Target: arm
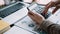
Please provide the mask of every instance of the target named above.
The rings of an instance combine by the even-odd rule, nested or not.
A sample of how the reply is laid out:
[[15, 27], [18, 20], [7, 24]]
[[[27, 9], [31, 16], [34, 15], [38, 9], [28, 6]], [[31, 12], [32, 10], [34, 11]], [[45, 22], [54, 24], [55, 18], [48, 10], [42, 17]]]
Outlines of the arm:
[[41, 28], [42, 29], [46, 31], [50, 34], [60, 34], [60, 25], [56, 24], [53, 23], [47, 20], [45, 20], [44, 22], [43, 20], [43, 24], [42, 22], [40, 26]]
[[52, 21], [45, 20], [43, 16], [36, 13], [31, 12], [30, 10], [28, 13], [28, 14], [31, 18], [32, 19], [40, 26], [40, 28], [44, 30], [50, 34], [60, 34], [60, 25], [50, 22]]
[[[32, 20], [33, 19], [36, 23], [37, 21], [37, 23], [41, 28], [42, 29], [48, 32], [50, 33], [48, 34], [60, 34], [60, 25], [53, 23], [47, 20], [45, 20], [45, 18], [43, 16], [30, 11], [28, 12], [28, 16], [30, 16]], [[60, 5], [60, 1], [58, 1], [54, 2], [56, 1], [48, 3], [45, 10], [43, 11], [46, 11], [51, 7], [55, 6], [57, 8], [54, 9], [52, 13], [54, 14], [60, 7], [59, 3]], [[43, 12], [44, 15], [46, 12]]]

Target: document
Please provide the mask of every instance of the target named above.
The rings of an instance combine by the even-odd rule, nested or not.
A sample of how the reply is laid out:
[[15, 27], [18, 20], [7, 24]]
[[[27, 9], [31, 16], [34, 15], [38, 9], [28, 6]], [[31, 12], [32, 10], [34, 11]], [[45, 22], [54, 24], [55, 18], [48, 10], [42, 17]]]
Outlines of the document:
[[35, 27], [37, 30], [37, 26], [33, 20], [28, 16], [27, 16], [20, 21], [16, 23], [15, 24], [15, 25], [20, 27], [24, 29], [35, 33], [38, 33], [34, 31]]
[[56, 10], [58, 11], [47, 19], [48, 20], [52, 22], [60, 25], [60, 9], [58, 10]]

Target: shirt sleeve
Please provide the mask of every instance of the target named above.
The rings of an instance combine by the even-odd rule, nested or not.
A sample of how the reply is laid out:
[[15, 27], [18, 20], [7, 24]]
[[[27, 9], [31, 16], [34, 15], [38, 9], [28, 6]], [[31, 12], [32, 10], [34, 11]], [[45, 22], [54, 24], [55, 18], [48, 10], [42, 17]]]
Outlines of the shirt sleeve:
[[43, 22], [40, 26], [40, 28], [44, 30], [50, 34], [60, 34], [60, 25], [56, 24], [53, 23], [47, 20], [43, 21]]

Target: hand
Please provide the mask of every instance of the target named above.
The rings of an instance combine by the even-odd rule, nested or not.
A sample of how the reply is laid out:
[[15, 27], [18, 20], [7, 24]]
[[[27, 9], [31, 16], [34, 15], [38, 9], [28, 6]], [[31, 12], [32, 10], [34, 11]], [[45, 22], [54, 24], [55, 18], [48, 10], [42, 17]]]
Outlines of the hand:
[[44, 20], [45, 20], [43, 16], [39, 14], [31, 12], [30, 10], [28, 13], [29, 18], [30, 16], [32, 20], [33, 19], [36, 23], [40, 25]]
[[60, 7], [60, 0], [54, 0], [56, 1], [52, 1], [47, 4], [44, 11], [43, 10], [43, 14], [47, 14], [49, 8], [54, 7], [56, 7], [52, 12], [53, 15]]

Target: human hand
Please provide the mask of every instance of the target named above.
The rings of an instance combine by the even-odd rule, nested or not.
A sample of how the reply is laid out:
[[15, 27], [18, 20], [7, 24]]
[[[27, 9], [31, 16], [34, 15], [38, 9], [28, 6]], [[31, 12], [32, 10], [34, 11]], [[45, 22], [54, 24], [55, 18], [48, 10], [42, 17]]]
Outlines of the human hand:
[[52, 11], [52, 15], [53, 14], [60, 8], [60, 0], [53, 0], [47, 4], [44, 11], [43, 10], [43, 14], [47, 14], [49, 8], [54, 7], [56, 8]]
[[28, 14], [29, 18], [30, 16], [32, 20], [33, 19], [36, 23], [40, 25], [45, 19], [44, 18], [42, 15], [29, 11]]

